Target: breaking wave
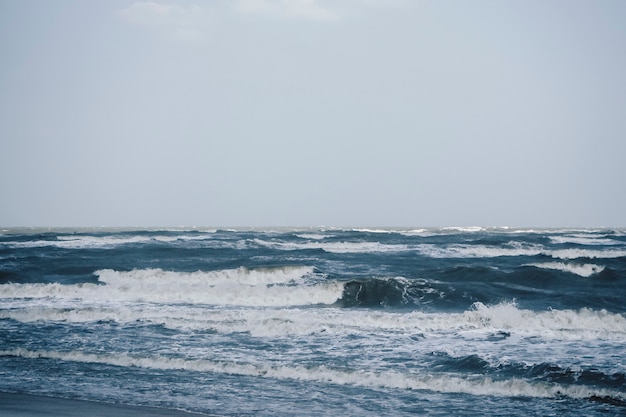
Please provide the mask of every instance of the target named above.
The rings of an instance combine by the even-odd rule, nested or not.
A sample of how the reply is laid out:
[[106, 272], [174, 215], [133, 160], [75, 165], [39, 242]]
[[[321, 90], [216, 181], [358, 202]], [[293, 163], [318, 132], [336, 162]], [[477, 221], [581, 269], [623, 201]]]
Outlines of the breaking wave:
[[530, 381], [519, 378], [500, 380], [481, 375], [472, 375], [465, 377], [418, 372], [404, 373], [396, 371], [376, 372], [361, 370], [340, 369], [323, 366], [289, 366], [265, 364], [238, 363], [225, 361], [158, 356], [145, 356], [125, 354], [100, 354], [77, 351], [66, 351], [30, 350], [18, 348], [18, 349], [0, 351], [0, 357], [18, 357], [30, 359], [45, 359], [116, 366], [164, 370], [182, 370], [196, 372], [205, 372], [287, 380], [309, 381], [342, 385], [348, 385], [364, 387], [432, 391], [446, 393], [459, 393], [480, 396], [550, 398], [567, 396], [573, 398], [589, 399], [604, 398], [626, 403], [626, 398], [622, 392], [615, 390], [554, 382]]
[[395, 278], [360, 280], [353, 280], [345, 283], [341, 297], [338, 301], [338, 304], [344, 307], [388, 307], [393, 306], [397, 307], [401, 306], [427, 304], [436, 299], [441, 299], [445, 296], [444, 292], [436, 289], [423, 280], [410, 280], [399, 277]]
[[346, 253], [381, 253], [402, 252], [414, 250], [411, 245], [401, 244], [388, 244], [377, 242], [324, 242], [320, 241], [296, 242], [270, 241], [259, 239], [254, 239], [254, 243], [260, 246], [281, 250], [291, 251], [304, 250], [321, 250], [325, 252], [341, 254]]
[[94, 272], [98, 277], [99, 284], [84, 283], [67, 285], [57, 283], [47, 284], [7, 284], [0, 286], [0, 297], [5, 298], [51, 298], [65, 300], [73, 300], [170, 303], [183, 303], [217, 305], [263, 306], [286, 306], [328, 304], [335, 302], [341, 293], [341, 287], [339, 283], [316, 280], [313, 267], [282, 267], [278, 268], [251, 269], [243, 268], [206, 272], [197, 272], [189, 273], [164, 271], [160, 269], [146, 269], [123, 272], [111, 270], [101, 270]]
[[417, 311], [404, 312], [400, 311], [373, 309], [287, 307], [266, 309], [248, 309], [221, 307], [208, 308], [204, 305], [137, 303], [121, 304], [116, 300], [102, 298], [101, 302], [85, 305], [74, 300], [49, 299], [34, 303], [30, 300], [18, 300], [13, 303], [6, 303], [8, 308], [0, 310], [0, 319], [10, 319], [22, 322], [34, 322], [38, 321], [80, 323], [111, 322], [135, 324], [159, 324], [171, 329], [190, 330], [207, 330], [225, 334], [236, 333], [247, 333], [259, 337], [284, 337], [315, 334], [338, 335], [348, 334], [366, 336], [379, 333], [431, 336], [438, 337], [443, 334], [464, 335], [471, 338], [477, 335], [489, 338], [506, 334], [529, 338], [539, 337], [545, 339], [580, 341], [620, 341], [626, 339], [626, 317], [622, 314], [584, 308], [577, 310], [557, 310], [535, 311], [519, 308], [513, 303], [501, 303], [493, 306], [477, 303], [467, 310], [459, 313], [437, 313]]
[[603, 271], [606, 267], [593, 264], [577, 264], [557, 262], [548, 262], [544, 263], [535, 263], [525, 265], [530, 266], [538, 268], [562, 271], [572, 273], [578, 275], [582, 277], [589, 277], [593, 275], [597, 274]]
[[626, 250], [622, 249], [584, 249], [580, 248], [560, 249], [549, 249], [539, 244], [512, 242], [505, 245], [490, 246], [482, 245], [457, 245], [443, 246], [431, 244], [417, 245], [416, 250], [423, 255], [438, 259], [449, 258], [474, 258], [519, 257], [547, 256], [557, 259], [576, 259], [580, 258], [597, 259], [605, 259], [626, 257]]

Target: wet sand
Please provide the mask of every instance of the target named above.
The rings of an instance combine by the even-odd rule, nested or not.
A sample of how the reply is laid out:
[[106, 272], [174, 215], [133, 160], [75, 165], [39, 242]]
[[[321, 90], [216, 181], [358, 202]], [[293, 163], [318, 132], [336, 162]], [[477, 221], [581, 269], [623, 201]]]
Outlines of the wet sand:
[[6, 393], [0, 392], [0, 415], [4, 417], [111, 417], [190, 417], [207, 416], [203, 414], [191, 413], [173, 409], [135, 406], [59, 398], [22, 394]]

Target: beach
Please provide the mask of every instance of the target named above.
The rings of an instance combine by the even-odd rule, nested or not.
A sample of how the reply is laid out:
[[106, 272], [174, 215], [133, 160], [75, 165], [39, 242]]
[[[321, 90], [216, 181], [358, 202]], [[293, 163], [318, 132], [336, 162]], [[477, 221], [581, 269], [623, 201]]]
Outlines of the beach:
[[111, 416], [124, 417], [179, 417], [206, 416], [206, 414], [189, 413], [179, 410], [150, 407], [145, 407], [89, 401], [22, 394], [0, 392], [0, 413], [5, 417], [37, 417], [41, 416], [52, 417], [107, 417]]

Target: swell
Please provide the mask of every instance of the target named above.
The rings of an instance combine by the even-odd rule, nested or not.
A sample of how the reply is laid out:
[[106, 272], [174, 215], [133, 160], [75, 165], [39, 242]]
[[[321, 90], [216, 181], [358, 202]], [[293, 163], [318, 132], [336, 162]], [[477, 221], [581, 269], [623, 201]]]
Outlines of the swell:
[[347, 279], [338, 275], [333, 278], [311, 266], [296, 266], [261, 268], [238, 268], [210, 271], [180, 272], [157, 269], [137, 269], [129, 271], [97, 270], [91, 282], [67, 283], [0, 284], [0, 299], [9, 300], [24, 299], [66, 301], [78, 300], [101, 303], [112, 302], [172, 304], [180, 303], [207, 305], [273, 307], [331, 305], [347, 308], [367, 308], [408, 309], [427, 311], [466, 311], [476, 303], [495, 305], [514, 300], [522, 307], [539, 311], [551, 308], [577, 310], [582, 308], [603, 309], [617, 313], [623, 312], [623, 301], [626, 297], [626, 287], [618, 284], [624, 280], [624, 274], [607, 266], [600, 269], [582, 265], [585, 270], [594, 273], [589, 276], [581, 276], [574, 265], [549, 265], [526, 265], [508, 270], [478, 265], [429, 270], [423, 272], [429, 279], [396, 277]]
[[525, 307], [540, 310], [551, 308], [565, 309], [596, 308], [619, 312], [623, 312], [623, 301], [626, 296], [626, 290], [616, 281], [624, 281], [624, 273], [606, 266], [587, 264], [538, 263], [505, 269], [479, 265], [455, 266], [443, 269], [427, 270], [422, 273], [429, 279], [408, 279], [403, 277], [383, 278], [363, 278], [353, 279], [346, 282], [337, 305], [345, 307], [394, 308], [412, 308], [429, 310], [460, 311], [466, 310], [474, 303], [494, 304], [514, 300]]
[[625, 372], [605, 373], [593, 368], [579, 368], [563, 367], [556, 364], [547, 362], [534, 364], [516, 363], [499, 363], [493, 364], [477, 355], [470, 355], [458, 357], [452, 357], [442, 352], [439, 359], [435, 363], [433, 369], [440, 370], [444, 372], [459, 372], [469, 374], [479, 373], [483, 375], [491, 376], [495, 379], [507, 378], [521, 378], [541, 382], [553, 383], [576, 386], [584, 386], [626, 392], [626, 376]]
[[352, 280], [344, 284], [341, 296], [336, 305], [343, 307], [404, 307], [413, 308], [417, 306], [422, 307], [433, 305], [440, 307], [462, 307], [460, 303], [460, 297], [446, 285], [439, 285], [419, 279], [408, 280], [400, 277], [395, 278], [374, 278], [359, 280]]

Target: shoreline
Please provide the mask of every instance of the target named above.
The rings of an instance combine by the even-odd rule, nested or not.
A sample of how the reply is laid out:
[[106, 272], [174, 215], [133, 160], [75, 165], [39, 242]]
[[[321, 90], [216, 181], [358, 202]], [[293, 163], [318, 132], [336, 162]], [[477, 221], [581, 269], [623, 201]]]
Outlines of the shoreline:
[[174, 409], [110, 403], [76, 399], [70, 399], [31, 394], [0, 392], [0, 413], [4, 417], [89, 417], [109, 417], [113, 416], [120, 417], [204, 417], [210, 415]]

